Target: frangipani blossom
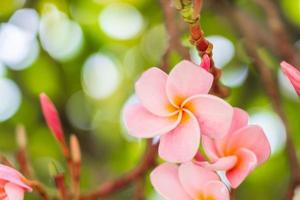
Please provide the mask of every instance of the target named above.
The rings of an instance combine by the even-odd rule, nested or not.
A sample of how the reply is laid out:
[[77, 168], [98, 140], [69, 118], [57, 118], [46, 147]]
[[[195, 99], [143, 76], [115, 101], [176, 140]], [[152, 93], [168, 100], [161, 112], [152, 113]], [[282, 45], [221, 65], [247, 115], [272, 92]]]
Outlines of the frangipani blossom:
[[12, 168], [4, 165], [0, 164], [0, 199], [3, 200], [23, 200], [25, 191], [32, 191], [31, 187], [30, 186], [26, 184], [26, 180], [19, 172]]
[[162, 158], [170, 162], [185, 162], [191, 160], [197, 152], [200, 142], [200, 133], [213, 138], [221, 138], [228, 132], [233, 114], [233, 108], [223, 100], [215, 96], [207, 94], [212, 86], [213, 76], [208, 72], [202, 68], [187, 61], [182, 61], [171, 71], [169, 76], [164, 72], [157, 68], [151, 68], [145, 72], [136, 83], [135, 88], [137, 96], [139, 97], [140, 103], [128, 106], [125, 110], [125, 123], [131, 135], [141, 138], [151, 138], [160, 135], [159, 154]]
[[201, 167], [196, 165], [190, 162], [178, 166], [174, 164], [168, 163], [163, 164], [154, 169], [150, 176], [151, 182], [155, 189], [164, 199], [169, 200], [229, 200], [229, 192], [227, 188], [219, 179], [216, 173], [210, 170]]
[[231, 128], [228, 134], [223, 138], [218, 140], [214, 139], [204, 136], [202, 141], [204, 150], [210, 162], [204, 161], [196, 161], [200, 166], [208, 168], [214, 170], [222, 171], [226, 171], [226, 176], [228, 180], [233, 188], [237, 188], [253, 169], [264, 162], [269, 158], [271, 150], [269, 142], [265, 135], [263, 129], [256, 125], [248, 125], [248, 116], [246, 112], [240, 109], [234, 109], [234, 115]]
[[288, 63], [283, 61], [281, 64], [281, 68], [283, 72], [288, 78], [292, 84], [299, 96], [300, 96], [300, 71]]

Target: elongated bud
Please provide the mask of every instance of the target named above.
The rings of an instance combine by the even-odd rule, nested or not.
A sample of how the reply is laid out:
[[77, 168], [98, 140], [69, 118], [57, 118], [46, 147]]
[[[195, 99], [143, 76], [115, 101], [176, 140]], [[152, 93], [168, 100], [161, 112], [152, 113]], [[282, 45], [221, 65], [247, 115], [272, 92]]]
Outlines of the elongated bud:
[[64, 137], [60, 119], [57, 111], [54, 105], [51, 100], [50, 100], [46, 94], [42, 93], [41, 95], [40, 93], [40, 101], [42, 109], [43, 114], [48, 126], [51, 130], [55, 137], [59, 142], [64, 142]]
[[300, 96], [300, 71], [295, 67], [288, 63], [284, 61], [280, 63], [283, 73], [285, 74], [292, 84], [298, 95]]
[[78, 137], [77, 139], [76, 135], [72, 134], [70, 138], [70, 146], [72, 159], [74, 163], [80, 163], [81, 161], [81, 153], [80, 146], [78, 141]]
[[202, 58], [202, 63], [201, 61], [200, 67], [201, 67], [208, 71], [210, 70], [211, 64], [210, 58], [206, 53]]
[[25, 127], [23, 125], [19, 124], [18, 126], [17, 124], [16, 131], [16, 137], [17, 145], [18, 145], [20, 149], [25, 149], [27, 144], [27, 139]]

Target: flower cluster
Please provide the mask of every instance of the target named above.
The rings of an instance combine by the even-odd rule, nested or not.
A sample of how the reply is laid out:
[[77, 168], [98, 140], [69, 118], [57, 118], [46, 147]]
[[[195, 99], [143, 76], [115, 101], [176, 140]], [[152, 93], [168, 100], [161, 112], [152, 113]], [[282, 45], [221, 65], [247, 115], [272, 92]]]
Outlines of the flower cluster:
[[[215, 171], [224, 171], [228, 180], [233, 188], [238, 187], [254, 168], [267, 160], [270, 154], [270, 145], [262, 129], [255, 125], [248, 125], [248, 116], [246, 112], [238, 108], [234, 108], [222, 99], [212, 95], [208, 94], [213, 82], [213, 76], [207, 71], [209, 62], [202, 63], [201, 68], [188, 61], [183, 61], [176, 65], [169, 75], [157, 68], [152, 68], [146, 71], [136, 83], [135, 89], [140, 102], [127, 107], [124, 115], [126, 126], [130, 134], [139, 138], [146, 138], [159, 137], [159, 156], [168, 163], [158, 166], [151, 174], [151, 181], [154, 187], [165, 199], [172, 200], [207, 200], [211, 199], [220, 200], [229, 200], [229, 191]], [[201, 143], [206, 155], [201, 155], [199, 150]]]

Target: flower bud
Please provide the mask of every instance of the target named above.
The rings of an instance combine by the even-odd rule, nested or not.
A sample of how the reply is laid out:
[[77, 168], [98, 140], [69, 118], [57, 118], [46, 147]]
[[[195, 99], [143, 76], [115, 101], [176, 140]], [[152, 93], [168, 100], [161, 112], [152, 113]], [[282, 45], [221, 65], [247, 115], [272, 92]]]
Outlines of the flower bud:
[[54, 105], [51, 100], [50, 100], [46, 94], [42, 93], [41, 95], [40, 93], [40, 101], [42, 109], [43, 114], [48, 126], [51, 130], [55, 137], [59, 142], [64, 142], [64, 137], [60, 119], [57, 111]]

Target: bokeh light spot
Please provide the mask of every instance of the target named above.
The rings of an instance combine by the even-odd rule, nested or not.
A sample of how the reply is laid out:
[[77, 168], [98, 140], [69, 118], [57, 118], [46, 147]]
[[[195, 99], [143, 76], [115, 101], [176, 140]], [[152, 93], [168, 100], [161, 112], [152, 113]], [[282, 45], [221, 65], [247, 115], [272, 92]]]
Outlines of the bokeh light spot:
[[82, 74], [83, 80], [83, 87], [86, 93], [90, 96], [97, 99], [105, 98], [111, 95], [117, 88], [119, 84], [120, 80], [120, 75], [117, 67], [113, 60], [109, 57], [105, 55], [101, 54], [93, 54], [85, 62]]
[[0, 97], [1, 101], [0, 106], [0, 121], [4, 121], [8, 119], [14, 115], [18, 109], [20, 105], [21, 101], [21, 93], [19, 87], [11, 80], [3, 78], [1, 78], [0, 81]]
[[134, 7], [130, 5], [126, 4], [113, 4], [108, 6], [100, 13], [99, 20], [99, 24], [102, 30], [109, 36], [113, 38], [118, 39], [125, 40], [130, 39], [138, 35], [138, 33], [142, 30], [143, 26], [143, 18], [140, 12]]

